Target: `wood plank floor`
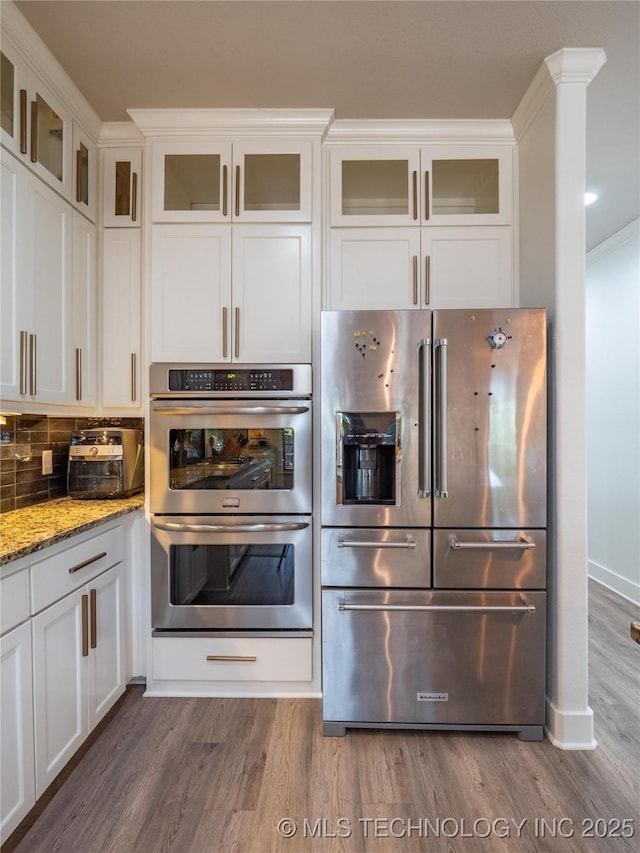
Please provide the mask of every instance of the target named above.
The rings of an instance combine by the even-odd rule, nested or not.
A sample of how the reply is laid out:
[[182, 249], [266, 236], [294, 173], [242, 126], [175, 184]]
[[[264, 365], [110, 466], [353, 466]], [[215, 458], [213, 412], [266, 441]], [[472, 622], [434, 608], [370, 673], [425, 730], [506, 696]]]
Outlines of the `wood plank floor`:
[[[7, 853], [137, 853], [235, 851], [239, 853], [335, 853], [408, 853], [414, 851], [541, 853], [545, 851], [625, 853], [640, 850], [640, 647], [629, 638], [630, 620], [637, 617], [637, 609], [593, 583], [590, 589], [590, 702], [595, 714], [598, 749], [586, 753], [557, 750], [549, 743], [524, 743], [511, 734], [496, 735], [352, 730], [343, 738], [323, 738], [320, 700], [278, 699], [143, 699], [141, 686], [130, 689], [120, 707], [25, 834], [18, 830], [2, 850]], [[278, 824], [286, 818], [295, 822], [296, 832], [290, 839], [282, 833], [293, 824]]]

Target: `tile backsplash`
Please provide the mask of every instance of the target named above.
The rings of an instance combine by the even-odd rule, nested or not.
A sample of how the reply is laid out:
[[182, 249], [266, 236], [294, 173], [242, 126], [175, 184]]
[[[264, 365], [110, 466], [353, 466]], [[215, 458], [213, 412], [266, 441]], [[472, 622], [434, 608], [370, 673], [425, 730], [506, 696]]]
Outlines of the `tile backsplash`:
[[[143, 429], [144, 423], [143, 418], [69, 418], [40, 415], [8, 415], [3, 417], [6, 422], [0, 426], [0, 513], [44, 502], [67, 495], [67, 473], [68, 451], [71, 435], [74, 430], [95, 427], [118, 427]], [[53, 450], [53, 474], [42, 475], [42, 454], [44, 450]]]

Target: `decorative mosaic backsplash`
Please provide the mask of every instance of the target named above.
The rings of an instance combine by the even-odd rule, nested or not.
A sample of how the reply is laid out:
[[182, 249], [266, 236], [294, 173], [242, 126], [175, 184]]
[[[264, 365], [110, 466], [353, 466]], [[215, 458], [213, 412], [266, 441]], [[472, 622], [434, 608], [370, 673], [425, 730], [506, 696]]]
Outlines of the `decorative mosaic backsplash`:
[[[144, 423], [143, 418], [68, 418], [39, 415], [26, 415], [12, 416], [6, 415], [4, 424], [0, 425], [0, 513], [44, 502], [67, 495], [67, 473], [68, 451], [71, 434], [74, 430], [95, 427], [118, 427], [143, 429]], [[44, 450], [53, 450], [53, 474], [42, 475], [42, 454]]]

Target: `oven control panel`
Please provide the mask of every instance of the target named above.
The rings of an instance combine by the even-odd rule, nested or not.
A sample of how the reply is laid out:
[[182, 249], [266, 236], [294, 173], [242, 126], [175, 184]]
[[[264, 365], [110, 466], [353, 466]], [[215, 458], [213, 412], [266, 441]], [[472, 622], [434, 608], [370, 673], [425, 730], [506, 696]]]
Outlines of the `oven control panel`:
[[291, 391], [293, 387], [293, 371], [289, 369], [266, 369], [262, 370], [237, 368], [224, 370], [216, 369], [172, 369], [168, 370], [169, 384], [169, 391], [198, 392], [250, 392], [273, 391]]

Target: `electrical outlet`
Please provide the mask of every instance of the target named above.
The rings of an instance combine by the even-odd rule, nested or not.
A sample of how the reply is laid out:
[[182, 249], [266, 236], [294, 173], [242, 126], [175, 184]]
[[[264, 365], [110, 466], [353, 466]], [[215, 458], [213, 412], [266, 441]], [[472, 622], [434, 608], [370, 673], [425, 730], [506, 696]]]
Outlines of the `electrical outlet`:
[[42, 454], [42, 475], [49, 475], [53, 473], [53, 467], [52, 450], [44, 450]]

